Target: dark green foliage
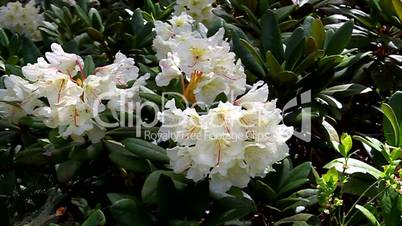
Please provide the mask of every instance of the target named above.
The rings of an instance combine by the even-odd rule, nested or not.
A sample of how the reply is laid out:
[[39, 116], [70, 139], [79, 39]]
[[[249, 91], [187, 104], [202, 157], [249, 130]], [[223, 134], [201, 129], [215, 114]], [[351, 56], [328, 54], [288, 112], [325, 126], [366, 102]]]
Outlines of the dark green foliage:
[[[107, 131], [103, 140], [97, 144], [83, 143], [61, 137], [56, 129], [49, 128], [35, 118], [28, 115], [15, 124], [0, 120], [0, 225], [21, 225], [31, 222], [47, 225], [145, 225], [201, 226], [228, 225], [402, 225], [401, 167], [400, 162], [402, 155], [402, 57], [401, 53], [402, 3], [398, 0], [321, 1], [317, 0], [292, 1], [288, 0], [217, 0], [213, 11], [217, 18], [209, 26], [208, 35], [212, 35], [222, 26], [233, 50], [244, 66], [249, 84], [263, 79], [269, 86], [269, 99], [277, 99], [280, 109], [293, 100], [294, 105], [284, 110], [284, 122], [299, 131], [305, 114], [311, 119], [311, 142], [306, 142], [294, 137], [289, 141], [290, 155], [263, 178], [255, 177], [245, 189], [232, 188], [225, 197], [217, 197], [210, 193], [208, 180], [194, 182], [170, 170], [167, 150], [174, 145], [168, 141], [157, 145], [145, 139], [144, 132], [156, 132], [158, 129], [119, 128]], [[141, 90], [140, 98], [160, 106], [167, 100], [156, 92], [180, 90], [179, 82], [175, 81], [165, 88], [156, 87], [154, 79], [160, 70], [152, 45], [155, 35], [154, 20], [168, 21], [174, 9], [174, 0], [147, 0], [135, 1], [117, 0], [99, 1], [98, 5], [85, 0], [78, 0], [75, 6], [56, 0], [39, 1], [47, 20], [40, 26], [43, 40], [36, 42], [0, 27], [0, 75], [9, 74], [22, 76], [21, 67], [29, 63], [33, 63], [47, 51], [53, 42], [60, 43], [66, 51], [81, 55], [85, 62], [84, 75], [93, 74], [96, 67], [111, 63], [119, 51], [134, 59], [142, 74], [150, 73], [151, 78], [147, 84], [150, 91]], [[303, 95], [311, 95], [311, 100], [303, 102]], [[176, 104], [181, 109], [185, 104], [176, 99]], [[4, 88], [3, 79], [0, 79], [0, 88]]]

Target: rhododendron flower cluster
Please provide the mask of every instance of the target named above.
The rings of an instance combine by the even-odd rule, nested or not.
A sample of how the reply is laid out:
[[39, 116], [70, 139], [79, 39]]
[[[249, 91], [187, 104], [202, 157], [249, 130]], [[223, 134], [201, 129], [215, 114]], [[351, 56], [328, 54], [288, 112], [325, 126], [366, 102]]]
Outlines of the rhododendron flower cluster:
[[[140, 86], [144, 85], [147, 76], [138, 77], [138, 69], [134, 64], [134, 60], [121, 53], [116, 54], [114, 63], [106, 66], [95, 68], [94, 74], [86, 75], [84, 71], [84, 62], [79, 55], [64, 52], [60, 45], [53, 43], [51, 47], [52, 51], [45, 54], [46, 58], [39, 58], [35, 64], [29, 64], [22, 68], [23, 78], [13, 75], [9, 75], [4, 78], [5, 89], [0, 89], [0, 112], [5, 116], [15, 122], [20, 118], [26, 115], [32, 115], [43, 121], [45, 125], [51, 128], [58, 128], [60, 135], [65, 138], [69, 136], [77, 138], [87, 134], [94, 143], [101, 137], [102, 125], [95, 122], [94, 118], [107, 109], [114, 113], [126, 108], [122, 106], [130, 102], [139, 101], [138, 91]], [[130, 88], [127, 82], [136, 80]]]
[[179, 15], [184, 12], [191, 16], [192, 17], [199, 22], [206, 23], [210, 22], [213, 16], [212, 11], [213, 8], [212, 5], [214, 1], [212, 0], [177, 0], [174, 8], [176, 13], [174, 14]]
[[179, 16], [174, 16], [167, 22], [155, 21], [156, 36], [154, 40], [153, 47], [157, 53], [157, 56], [160, 60], [161, 73], [157, 74], [156, 81], [157, 86], [166, 86], [174, 79], [178, 79], [182, 81], [183, 93], [190, 102], [200, 105], [210, 105], [220, 93], [224, 93], [231, 101], [235, 97], [244, 93], [246, 85], [246, 76], [240, 60], [236, 61], [234, 52], [230, 52], [230, 46], [228, 42], [224, 40], [224, 28], [218, 30], [214, 36], [207, 37], [207, 29], [204, 25], [197, 23], [187, 13], [183, 13]]
[[40, 9], [39, 7], [35, 7], [35, 2], [36, 1], [32, 0], [24, 5], [17, 1], [15, 2], [11, 2], [7, 3], [7, 5], [0, 7], [0, 27], [10, 29], [12, 32], [16, 32], [22, 34], [35, 41], [38, 41], [42, 39], [38, 26], [43, 22], [44, 18], [43, 14], [39, 13]]
[[253, 86], [249, 92], [233, 102], [220, 102], [218, 106], [209, 110], [206, 114], [200, 115], [192, 107], [184, 110], [176, 108], [174, 99], [166, 103], [166, 110], [158, 115], [162, 125], [159, 132], [162, 140], [170, 139], [177, 142], [177, 146], [168, 150], [171, 168], [177, 173], [185, 173], [187, 178], [197, 181], [209, 177], [211, 191], [222, 194], [234, 186], [242, 188], [246, 186], [252, 177], [262, 177], [272, 170], [272, 165], [288, 156], [288, 147], [285, 142], [293, 135], [293, 128], [280, 124], [282, 120], [281, 111], [276, 106], [276, 101], [268, 101], [268, 86], [260, 82]]

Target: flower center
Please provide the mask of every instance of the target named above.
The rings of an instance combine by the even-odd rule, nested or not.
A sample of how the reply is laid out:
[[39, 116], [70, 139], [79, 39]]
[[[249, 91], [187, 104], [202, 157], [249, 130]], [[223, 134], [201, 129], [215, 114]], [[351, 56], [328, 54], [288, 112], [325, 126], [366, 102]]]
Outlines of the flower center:
[[199, 48], [191, 48], [191, 52], [194, 57], [195, 60], [197, 61], [201, 60], [204, 55], [205, 55], [206, 51], [205, 49]]

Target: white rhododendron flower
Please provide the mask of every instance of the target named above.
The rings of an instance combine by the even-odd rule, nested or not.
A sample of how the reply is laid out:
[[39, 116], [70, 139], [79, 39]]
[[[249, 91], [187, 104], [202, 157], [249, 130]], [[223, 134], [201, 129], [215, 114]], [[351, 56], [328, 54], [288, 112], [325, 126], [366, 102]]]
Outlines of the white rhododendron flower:
[[235, 97], [244, 93], [246, 85], [246, 76], [240, 60], [236, 60], [235, 54], [230, 51], [230, 45], [224, 38], [224, 29], [222, 28], [211, 37], [207, 37], [207, 29], [201, 24], [195, 22], [187, 13], [183, 13], [179, 16], [175, 16], [166, 23], [159, 21], [155, 21], [155, 26], [156, 36], [154, 40], [153, 47], [157, 53], [157, 56], [160, 60], [159, 64], [162, 71], [156, 77], [156, 84], [159, 86], [167, 86], [172, 79], [182, 79], [183, 93], [187, 100], [200, 106], [211, 105], [216, 98], [220, 93], [224, 93], [231, 102]]
[[32, 0], [24, 5], [17, 1], [15, 2], [11, 2], [7, 3], [7, 5], [0, 7], [0, 27], [9, 29], [13, 32], [16, 32], [22, 34], [35, 41], [40, 41], [42, 38], [38, 27], [44, 20], [43, 14], [39, 13], [40, 8], [35, 6], [35, 2], [36, 1]]
[[233, 102], [220, 102], [217, 107], [209, 110], [206, 114], [200, 115], [192, 107], [184, 110], [176, 108], [174, 99], [166, 103], [166, 110], [160, 113], [158, 117], [162, 124], [159, 133], [161, 140], [165, 141], [170, 139], [176, 142], [177, 146], [168, 150], [171, 168], [177, 173], [185, 173], [187, 178], [198, 181], [209, 177], [211, 191], [220, 194], [225, 193], [232, 186], [244, 188], [252, 177], [264, 177], [268, 172], [273, 170], [272, 165], [288, 156], [288, 147], [285, 142], [293, 135], [293, 128], [281, 124], [282, 118], [281, 111], [276, 108], [276, 101], [268, 101], [268, 85], [258, 82], [244, 95]]
[[176, 15], [180, 15], [181, 13], [185, 12], [191, 16], [196, 20], [199, 22], [206, 23], [210, 22], [213, 16], [212, 10], [213, 8], [212, 4], [216, 1], [213, 0], [177, 0], [174, 9], [175, 9], [175, 13]]
[[[60, 45], [54, 43], [50, 46], [52, 51], [45, 54], [46, 58], [39, 58], [37, 63], [25, 65], [22, 69], [24, 78], [13, 75], [5, 76], [4, 81], [5, 89], [0, 89], [0, 114], [14, 122], [27, 115], [32, 115], [42, 120], [45, 125], [51, 128], [58, 128], [60, 135], [65, 138], [70, 136], [78, 138], [86, 135], [91, 139], [99, 141], [102, 134], [102, 126], [93, 119], [100, 113], [108, 109], [116, 116], [117, 112], [129, 110], [126, 106], [129, 102], [134, 103], [140, 101], [139, 94], [139, 88], [144, 85], [149, 76], [138, 77], [139, 70], [134, 64], [134, 60], [119, 52], [115, 55], [115, 60], [112, 64], [94, 69], [93, 74], [86, 75], [84, 71], [84, 63], [81, 57], [75, 54], [65, 52]], [[133, 85], [129, 87], [129, 81], [134, 81]]]

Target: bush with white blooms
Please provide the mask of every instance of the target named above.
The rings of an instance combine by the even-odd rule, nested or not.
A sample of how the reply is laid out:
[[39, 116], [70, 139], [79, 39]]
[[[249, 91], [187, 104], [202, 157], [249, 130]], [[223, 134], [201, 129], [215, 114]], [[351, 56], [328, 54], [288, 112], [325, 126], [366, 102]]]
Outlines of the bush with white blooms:
[[375, 225], [402, 226], [402, 76], [402, 0], [353, 1], [343, 0], [324, 1], [312, 0], [80, 0], [0, 0], [0, 226], [107, 226], [187, 226], [258, 225], [268, 226]]
[[206, 114], [200, 115], [192, 107], [184, 110], [176, 108], [174, 99], [166, 103], [166, 110], [158, 115], [162, 124], [159, 132], [162, 140], [171, 139], [177, 142], [177, 146], [167, 151], [171, 166], [176, 173], [185, 173], [186, 177], [195, 181], [199, 181], [207, 177], [210, 179], [210, 190], [220, 195], [228, 190], [232, 186], [236, 186], [241, 188], [246, 187], [252, 177], [262, 177], [272, 170], [272, 165], [288, 156], [288, 147], [285, 142], [292, 136], [293, 128], [279, 123], [282, 121], [281, 110], [276, 107], [276, 101], [268, 101], [268, 86], [260, 82], [255, 84], [249, 92], [233, 102], [220, 102], [217, 107], [209, 110]]
[[[122, 109], [126, 109], [122, 105], [140, 100], [138, 94], [140, 86], [144, 85], [148, 76], [146, 75], [138, 78], [138, 69], [134, 64], [134, 60], [121, 53], [117, 53], [112, 64], [93, 69], [93, 75], [84, 73], [84, 62], [80, 56], [65, 52], [59, 44], [52, 43], [51, 47], [52, 51], [46, 53], [46, 60], [42, 57], [34, 64], [28, 64], [22, 68], [23, 78], [15, 75], [8, 75], [4, 77], [5, 89], [0, 89], [0, 113], [7, 118], [14, 122], [27, 115], [32, 115], [44, 122], [45, 125], [51, 128], [58, 128], [60, 135], [65, 138], [70, 137], [80, 141], [82, 136], [87, 135], [95, 143], [100, 141], [104, 134], [102, 124], [97, 123], [94, 118], [99, 116], [98, 114], [108, 109], [116, 114]], [[128, 81], [135, 81], [129, 88]], [[107, 100], [107, 105], [102, 104], [103, 100]]]

